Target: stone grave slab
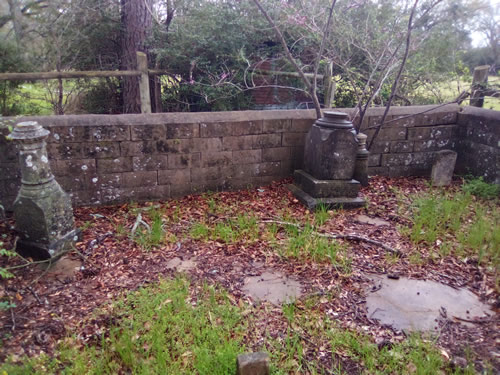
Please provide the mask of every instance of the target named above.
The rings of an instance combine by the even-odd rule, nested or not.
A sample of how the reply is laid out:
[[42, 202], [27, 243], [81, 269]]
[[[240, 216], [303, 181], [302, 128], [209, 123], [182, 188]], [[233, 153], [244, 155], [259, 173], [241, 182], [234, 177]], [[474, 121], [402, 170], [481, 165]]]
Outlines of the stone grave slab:
[[260, 276], [253, 276], [244, 278], [243, 292], [247, 295], [257, 300], [263, 300], [268, 301], [274, 304], [289, 303], [302, 295], [302, 290], [300, 282], [292, 279], [279, 272], [268, 270], [263, 272]]
[[398, 330], [419, 331], [434, 331], [438, 329], [438, 322], [444, 313], [449, 320], [455, 317], [466, 319], [475, 319], [493, 314], [489, 306], [481, 302], [477, 296], [465, 288], [457, 289], [431, 280], [417, 280], [405, 278], [391, 279], [384, 276], [370, 276], [374, 284], [373, 289], [368, 290], [366, 301], [369, 318], [377, 320]]

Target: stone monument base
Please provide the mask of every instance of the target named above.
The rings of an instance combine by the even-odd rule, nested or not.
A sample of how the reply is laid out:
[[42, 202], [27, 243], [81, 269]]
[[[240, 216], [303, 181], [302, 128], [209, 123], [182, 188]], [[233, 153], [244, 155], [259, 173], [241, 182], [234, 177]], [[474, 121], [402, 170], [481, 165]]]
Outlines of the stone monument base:
[[348, 209], [362, 207], [367, 203], [360, 197], [355, 197], [347, 198], [349, 197], [326, 198], [315, 198], [298, 187], [294, 183], [286, 186], [301, 203], [305, 205], [308, 209], [313, 210], [317, 209], [319, 205], [320, 206], [324, 206], [329, 209], [338, 208]]
[[74, 229], [62, 237], [50, 244], [42, 244], [38, 242], [31, 242], [24, 239], [18, 240], [16, 244], [16, 251], [25, 258], [30, 257], [35, 260], [45, 260], [51, 258], [53, 262], [57, 261], [62, 256], [74, 248], [75, 243], [81, 239], [81, 235], [82, 233], [80, 229]]
[[320, 180], [315, 178], [303, 170], [295, 170], [294, 177], [295, 184], [288, 186], [289, 190], [305, 205], [310, 209], [314, 210], [319, 205], [323, 205], [329, 208], [355, 208], [364, 206], [365, 202], [363, 199], [358, 197], [360, 186], [359, 182], [353, 179], [349, 180]]

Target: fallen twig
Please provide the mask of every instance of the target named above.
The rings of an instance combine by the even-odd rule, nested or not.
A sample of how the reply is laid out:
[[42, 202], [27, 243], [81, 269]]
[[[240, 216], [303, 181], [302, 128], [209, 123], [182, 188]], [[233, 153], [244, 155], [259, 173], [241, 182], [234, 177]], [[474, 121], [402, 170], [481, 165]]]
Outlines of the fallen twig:
[[[400, 251], [389, 246], [379, 241], [374, 240], [354, 233], [348, 234], [322, 233], [314, 231], [312, 233], [320, 237], [328, 238], [333, 239], [341, 239], [351, 241], [366, 242], [378, 246], [391, 253], [401, 257], [403, 255]], [[261, 223], [273, 223], [281, 225], [288, 225], [293, 226], [301, 230], [303, 229], [301, 225], [283, 221], [275, 220], [262, 220]]]
[[142, 224], [150, 233], [151, 229], [150, 226], [144, 221], [142, 219], [142, 215], [143, 214], [139, 213], [134, 224], [132, 229], [131, 232], [132, 236], [136, 231], [140, 224]]
[[28, 286], [27, 288], [35, 298], [39, 304], [39, 305], [43, 305], [43, 304], [38, 295], [33, 289], [33, 288], [30, 287], [32, 286]]
[[453, 319], [460, 321], [476, 324], [484, 324], [492, 322], [499, 320], [497, 319], [468, 319], [455, 316], [453, 316]]

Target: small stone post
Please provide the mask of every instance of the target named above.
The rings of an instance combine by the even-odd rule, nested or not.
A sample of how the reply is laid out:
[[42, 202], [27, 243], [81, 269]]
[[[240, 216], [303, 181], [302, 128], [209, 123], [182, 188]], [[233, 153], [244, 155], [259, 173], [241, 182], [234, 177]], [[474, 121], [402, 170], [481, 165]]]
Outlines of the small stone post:
[[450, 150], [443, 150], [436, 152], [435, 160], [432, 167], [431, 176], [432, 186], [447, 186], [451, 184], [453, 174], [456, 162], [457, 156], [457, 152]]
[[368, 160], [369, 152], [366, 148], [367, 135], [363, 133], [358, 133], [356, 137], [358, 141], [358, 150], [356, 156], [355, 170], [353, 178], [358, 181], [359, 181], [362, 186], [368, 186]]
[[255, 353], [246, 353], [238, 355], [237, 360], [237, 375], [270, 375], [269, 361], [269, 357], [267, 353], [261, 352]]
[[20, 190], [14, 204], [15, 227], [21, 239], [17, 242], [17, 251], [24, 255], [39, 259], [57, 258], [70, 249], [79, 236], [79, 230], [75, 230], [74, 225], [73, 212], [70, 198], [62, 189], [55, 179], [51, 171], [47, 153], [45, 140], [50, 132], [34, 121], [18, 123], [8, 138], [17, 142], [19, 147], [19, 160], [22, 177]]

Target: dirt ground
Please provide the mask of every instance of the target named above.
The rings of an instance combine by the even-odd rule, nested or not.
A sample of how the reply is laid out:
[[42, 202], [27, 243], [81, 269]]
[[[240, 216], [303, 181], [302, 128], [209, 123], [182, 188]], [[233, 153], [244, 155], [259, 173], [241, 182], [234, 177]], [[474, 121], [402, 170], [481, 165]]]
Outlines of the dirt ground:
[[[495, 314], [488, 319], [472, 320], [468, 326], [450, 316], [437, 323], [436, 342], [450, 361], [462, 360], [468, 347], [473, 348], [477, 370], [485, 360], [500, 369], [500, 329], [498, 315], [498, 294], [495, 290], [494, 276], [472, 259], [461, 259], [451, 255], [435, 259], [429, 256], [431, 249], [420, 249], [423, 262], [412, 262], [409, 256], [416, 246], [398, 231], [398, 227], [411, 225], [410, 218], [402, 216], [398, 207], [398, 194], [409, 196], [429, 188], [427, 180], [419, 178], [393, 178], [375, 177], [369, 187], [361, 191], [368, 204], [362, 209], [334, 211], [320, 230], [328, 233], [360, 235], [378, 241], [402, 254], [398, 258], [379, 246], [362, 241], [346, 241], [352, 261], [350, 274], [345, 274], [331, 264], [285, 258], [270, 248], [267, 239], [250, 243], [224, 243], [216, 241], [197, 241], [186, 235], [187, 228], [200, 219], [216, 222], [241, 211], [250, 212], [262, 221], [282, 219], [284, 213], [302, 223], [314, 216], [286, 190], [288, 179], [260, 189], [189, 196], [175, 201], [159, 202], [170, 220], [166, 228], [174, 240], [146, 252], [127, 236], [135, 222], [137, 209], [158, 203], [150, 203], [104, 207], [82, 207], [74, 209], [77, 226], [83, 229], [83, 240], [76, 245], [78, 251], [70, 253], [60, 265], [48, 271], [36, 265], [16, 269], [14, 278], [1, 281], [0, 299], [13, 301], [17, 307], [0, 311], [1, 361], [12, 355], [14, 359], [45, 353], [53, 355], [58, 342], [72, 332], [83, 342], [89, 342], [100, 337], [112, 323], [112, 317], [95, 313], [123, 294], [160, 278], [172, 278], [176, 271], [172, 266], [172, 259], [193, 260], [195, 265], [185, 271], [193, 282], [206, 281], [224, 286], [237, 304], [241, 301], [254, 304], [253, 300], [242, 291], [245, 277], [260, 275], [266, 270], [280, 272], [299, 281], [305, 295], [324, 295], [334, 290], [338, 292], [335, 299], [321, 299], [319, 308], [346, 328], [360, 330], [371, 335], [377, 343], [392, 342], [405, 339], [405, 333], [391, 329], [368, 317], [365, 302], [370, 274], [387, 275], [437, 281], [455, 288], [465, 288], [477, 295], [484, 302], [492, 304]], [[271, 336], [280, 334], [284, 323], [280, 308], [268, 307], [247, 339], [249, 347], [257, 346], [264, 328]], [[5, 248], [10, 249], [15, 241], [12, 218], [8, 218], [0, 227]], [[361, 221], [358, 215], [384, 220], [391, 225], [378, 225]], [[210, 201], [229, 208], [221, 214], [210, 212]], [[22, 260], [2, 258], [3, 268], [23, 264]], [[277, 236], [285, 236], [279, 230]]]

